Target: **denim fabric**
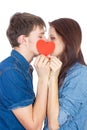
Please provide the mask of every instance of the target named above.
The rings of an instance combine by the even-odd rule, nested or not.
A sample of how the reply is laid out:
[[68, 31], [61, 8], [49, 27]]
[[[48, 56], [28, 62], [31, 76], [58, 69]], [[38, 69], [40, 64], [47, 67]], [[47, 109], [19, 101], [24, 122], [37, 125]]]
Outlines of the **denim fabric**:
[[[87, 130], [87, 67], [78, 63], [76, 63], [67, 73], [66, 77], [62, 86], [59, 90], [59, 99], [60, 111], [58, 119], [59, 125], [60, 123], [60, 129], [58, 130]], [[44, 126], [44, 130], [49, 130], [47, 126], [48, 126], [47, 122], [47, 118], [46, 118]]]
[[25, 130], [23, 126], [22, 126], [13, 114], [12, 111], [12, 109], [15, 109], [21, 107], [27, 106], [34, 103], [35, 99], [35, 95], [33, 90], [32, 77], [32, 69], [31, 71], [32, 66], [27, 62], [25, 58], [16, 51], [14, 50], [12, 50], [11, 55], [6, 59], [0, 63], [0, 130]]

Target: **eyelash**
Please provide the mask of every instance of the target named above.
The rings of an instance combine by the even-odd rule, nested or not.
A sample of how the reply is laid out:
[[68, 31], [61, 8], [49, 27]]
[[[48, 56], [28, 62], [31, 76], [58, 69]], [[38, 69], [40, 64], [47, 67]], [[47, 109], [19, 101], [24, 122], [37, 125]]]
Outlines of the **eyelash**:
[[43, 38], [43, 36], [39, 36], [39, 38]]
[[50, 37], [51, 40], [55, 40], [55, 37]]

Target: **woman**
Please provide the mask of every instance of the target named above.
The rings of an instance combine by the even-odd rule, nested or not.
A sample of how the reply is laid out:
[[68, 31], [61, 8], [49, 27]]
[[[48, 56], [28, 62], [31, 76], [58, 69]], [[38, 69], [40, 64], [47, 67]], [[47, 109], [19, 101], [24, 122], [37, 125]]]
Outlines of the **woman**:
[[50, 57], [50, 63], [51, 73], [49, 81], [48, 101], [47, 108], [47, 117], [45, 121], [44, 128], [44, 130], [87, 130], [87, 67], [84, 60], [81, 49], [81, 45], [82, 35], [81, 29], [79, 25], [75, 20], [68, 18], [60, 18], [49, 23], [50, 26], [49, 31], [49, 40], [53, 41], [55, 44], [55, 49], [53, 53]]

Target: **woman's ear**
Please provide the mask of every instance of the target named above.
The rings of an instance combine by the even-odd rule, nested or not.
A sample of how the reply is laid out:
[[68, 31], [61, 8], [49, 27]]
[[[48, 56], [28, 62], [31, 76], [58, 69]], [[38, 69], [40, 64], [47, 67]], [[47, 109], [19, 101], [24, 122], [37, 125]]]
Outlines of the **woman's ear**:
[[25, 43], [25, 35], [20, 35], [17, 40], [19, 44], [21, 44]]

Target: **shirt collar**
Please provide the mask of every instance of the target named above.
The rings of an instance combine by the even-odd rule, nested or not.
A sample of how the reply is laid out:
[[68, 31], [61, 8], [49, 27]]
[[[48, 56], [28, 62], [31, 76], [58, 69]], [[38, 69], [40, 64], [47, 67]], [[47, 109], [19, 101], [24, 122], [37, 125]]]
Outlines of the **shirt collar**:
[[20, 53], [15, 50], [12, 50], [11, 55], [13, 57], [17, 60], [16, 61], [20, 62], [20, 63], [24, 68], [25, 69], [29, 71], [29, 70], [32, 71], [33, 71], [33, 68], [31, 64], [30, 66], [30, 64]]

